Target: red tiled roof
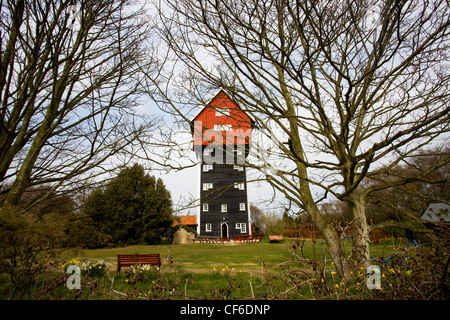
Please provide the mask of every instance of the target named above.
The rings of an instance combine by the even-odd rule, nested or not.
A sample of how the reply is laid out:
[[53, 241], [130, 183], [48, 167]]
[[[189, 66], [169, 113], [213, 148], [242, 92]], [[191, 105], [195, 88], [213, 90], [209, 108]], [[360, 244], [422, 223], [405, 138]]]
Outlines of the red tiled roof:
[[174, 226], [181, 224], [189, 226], [196, 226], [197, 224], [197, 220], [195, 215], [189, 215], [185, 216], [181, 216], [180, 218], [180, 222], [176, 221], [171, 225]]

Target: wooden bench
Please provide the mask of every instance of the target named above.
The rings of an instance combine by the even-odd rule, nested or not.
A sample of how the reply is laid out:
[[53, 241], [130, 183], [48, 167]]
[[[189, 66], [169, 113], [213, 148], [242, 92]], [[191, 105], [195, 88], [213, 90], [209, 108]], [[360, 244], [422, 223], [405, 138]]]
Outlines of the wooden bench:
[[274, 242], [283, 241], [283, 236], [281, 235], [269, 235], [269, 238], [270, 242]]
[[160, 255], [159, 253], [155, 254], [139, 254], [135, 253], [137, 254], [118, 254], [117, 272], [120, 272], [121, 267], [130, 267], [134, 265], [154, 265], [160, 267], [161, 265]]

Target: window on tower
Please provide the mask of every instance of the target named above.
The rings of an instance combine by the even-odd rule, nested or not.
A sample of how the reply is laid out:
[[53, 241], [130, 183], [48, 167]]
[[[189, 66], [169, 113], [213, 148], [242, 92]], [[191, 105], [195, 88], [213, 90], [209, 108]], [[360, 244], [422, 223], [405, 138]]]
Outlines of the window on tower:
[[240, 190], [245, 190], [245, 183], [235, 183], [234, 187]]
[[239, 207], [240, 211], [245, 211], [245, 206], [246, 208], [245, 203], [239, 203]]
[[227, 204], [222, 204], [221, 207], [221, 212], [227, 212]]
[[230, 110], [227, 108], [216, 108], [216, 116], [229, 116], [230, 114]]
[[212, 231], [211, 223], [207, 223], [205, 226], [205, 231], [209, 232]]
[[203, 191], [206, 191], [210, 189], [213, 189], [213, 183], [203, 183], [202, 188]]
[[209, 210], [209, 204], [205, 203], [204, 205], [203, 203], [202, 210], [204, 212], [208, 212]]
[[241, 233], [246, 233], [246, 223], [236, 223], [236, 229], [240, 229]]
[[208, 171], [213, 170], [213, 164], [204, 164], [203, 167], [203, 172], [207, 172]]

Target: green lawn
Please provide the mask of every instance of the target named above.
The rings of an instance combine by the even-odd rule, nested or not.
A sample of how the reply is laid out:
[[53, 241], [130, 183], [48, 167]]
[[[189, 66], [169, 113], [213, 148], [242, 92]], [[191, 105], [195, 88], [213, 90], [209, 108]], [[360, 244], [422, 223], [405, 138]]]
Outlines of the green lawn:
[[[301, 254], [299, 249], [293, 250], [291, 240], [286, 240], [281, 243], [271, 243], [263, 242], [239, 244], [234, 245], [210, 244], [174, 245], [166, 244], [149, 246], [131, 246], [119, 248], [88, 250], [76, 252], [68, 251], [63, 253], [62, 257], [68, 260], [75, 258], [83, 262], [89, 260], [102, 259], [110, 263], [111, 267], [116, 267], [117, 254], [150, 253], [160, 253], [161, 258], [171, 256], [174, 265], [193, 272], [211, 272], [213, 268], [220, 270], [226, 266], [237, 271], [248, 272], [255, 272], [275, 268], [281, 264], [285, 265], [296, 258], [300, 258]], [[319, 240], [314, 245], [312, 241], [305, 241], [303, 248], [303, 253], [306, 259], [315, 257], [319, 260], [323, 260], [323, 254], [322, 250], [327, 248]], [[371, 252], [372, 256], [388, 255], [393, 251], [392, 246], [371, 245]], [[345, 251], [350, 251], [350, 242], [345, 245]]]
[[[316, 269], [314, 274], [310, 265], [299, 262], [302, 255], [299, 248], [293, 249], [294, 241], [286, 240], [281, 243], [272, 243], [264, 242], [226, 245], [214, 244], [175, 245], [165, 244], [146, 246], [132, 246], [117, 248], [89, 250], [80, 250], [72, 249], [63, 251], [59, 258], [61, 264], [53, 270], [42, 275], [32, 288], [32, 296], [41, 299], [72, 299], [76, 298], [83, 299], [226, 299], [234, 298], [245, 299], [254, 297], [259, 298], [306, 299], [324, 297], [324, 291], [320, 287], [325, 284], [318, 280], [321, 270]], [[102, 259], [108, 263], [110, 269], [101, 279], [91, 278], [83, 279], [83, 290], [79, 291], [67, 289], [64, 280], [55, 286], [55, 279], [65, 274], [62, 266], [63, 262], [69, 263], [73, 258], [82, 263]], [[164, 264], [160, 271], [152, 268], [143, 275], [136, 274], [129, 268], [124, 268], [120, 274], [116, 274], [117, 254], [132, 254], [135, 253], [159, 253], [163, 259], [168, 256], [172, 257], [173, 264]], [[326, 272], [328, 291], [332, 289], [335, 295], [362, 294], [359, 288], [360, 275], [355, 272], [355, 279], [345, 287], [340, 286], [332, 272]], [[325, 253], [321, 250], [326, 248], [319, 239], [315, 244], [311, 241], [304, 242], [302, 251], [305, 258], [315, 258], [317, 262], [322, 262]], [[7, 274], [0, 274], [0, 299], [17, 298], [17, 293], [11, 294]], [[393, 251], [394, 245], [371, 245], [372, 256], [386, 256]], [[343, 243], [345, 252], [350, 253], [351, 243]], [[53, 286], [47, 293], [39, 294], [49, 286]], [[330, 297], [327, 290], [325, 296]]]
[[[66, 252], [62, 255], [69, 259], [76, 258], [77, 260], [84, 261], [96, 259], [102, 259], [110, 263], [111, 265], [116, 266], [117, 254], [150, 253], [160, 253], [162, 259], [168, 256], [172, 257], [173, 264], [193, 272], [209, 272], [214, 268], [221, 269], [227, 266], [231, 269], [246, 271], [259, 271], [264, 268], [264, 264], [268, 267], [272, 267], [278, 264], [292, 259], [292, 254], [289, 249], [289, 243], [254, 243], [230, 245], [214, 244], [172, 245], [136, 246], [132, 246], [120, 248], [88, 250], [84, 250], [78, 253]], [[308, 244], [308, 255], [312, 254], [312, 246]]]

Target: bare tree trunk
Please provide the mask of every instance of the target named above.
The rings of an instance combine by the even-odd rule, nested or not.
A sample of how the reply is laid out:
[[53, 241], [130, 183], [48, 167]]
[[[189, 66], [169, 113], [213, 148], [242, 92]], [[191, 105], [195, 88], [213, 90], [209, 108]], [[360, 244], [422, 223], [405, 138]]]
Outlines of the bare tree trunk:
[[363, 192], [359, 186], [348, 198], [347, 202], [351, 214], [352, 220], [351, 224], [352, 230], [352, 252], [351, 259], [361, 266], [366, 267], [370, 264], [369, 231], [367, 220], [365, 213], [365, 204]]
[[302, 144], [299, 134], [299, 129], [294, 106], [291, 95], [284, 84], [285, 82], [284, 75], [282, 69], [278, 67], [277, 69], [281, 86], [281, 91], [285, 99], [287, 110], [286, 118], [289, 120], [290, 128], [290, 136], [292, 151], [295, 154], [297, 170], [299, 179], [299, 192], [301, 196], [301, 204], [310, 216], [313, 223], [319, 231], [322, 237], [325, 241], [327, 245], [327, 250], [334, 262], [339, 273], [343, 276], [345, 275], [347, 267], [345, 257], [341, 247], [340, 240], [338, 237], [337, 232], [326, 223], [312, 195], [310, 187], [304, 150]]
[[312, 218], [313, 223], [320, 233], [327, 245], [327, 251], [330, 255], [336, 267], [337, 272], [343, 277], [345, 278], [348, 273], [348, 267], [347, 260], [341, 246], [341, 243], [337, 233], [334, 229], [324, 222], [321, 216], [320, 212], [316, 212]]

